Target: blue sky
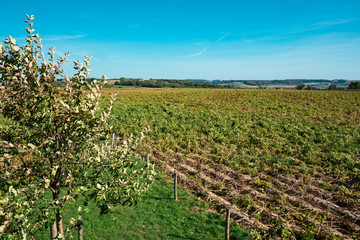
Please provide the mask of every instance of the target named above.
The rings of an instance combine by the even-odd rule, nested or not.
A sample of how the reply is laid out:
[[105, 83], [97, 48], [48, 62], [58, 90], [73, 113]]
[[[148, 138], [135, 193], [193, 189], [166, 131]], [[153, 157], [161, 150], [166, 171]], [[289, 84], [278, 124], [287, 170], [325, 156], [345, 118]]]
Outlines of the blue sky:
[[[188, 0], [146, 1], [142, 0], [122, 1], [111, 1], [107, 0], [97, 1], [27, 1], [19, 0], [15, 2], [3, 1], [1, 5], [3, 19], [0, 23], [0, 41], [11, 34], [20, 44], [26, 35], [25, 13], [35, 15], [34, 27], [43, 39], [43, 44], [47, 47], [54, 46], [58, 55], [70, 51], [70, 62], [86, 55], [94, 57], [91, 64], [92, 77], [100, 77], [104, 74], [110, 78], [123, 77], [191, 79], [285, 79], [295, 78], [360, 79], [360, 0], [272, 0], [234, 1], [224, 0], [218, 1]], [[64, 67], [71, 76], [70, 63]]]

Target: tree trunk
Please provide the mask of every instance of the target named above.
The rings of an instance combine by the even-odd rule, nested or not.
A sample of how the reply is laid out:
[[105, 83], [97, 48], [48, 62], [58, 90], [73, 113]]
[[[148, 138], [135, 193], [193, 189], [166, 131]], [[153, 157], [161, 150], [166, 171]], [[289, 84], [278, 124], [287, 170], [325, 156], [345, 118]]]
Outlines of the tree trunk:
[[51, 222], [50, 229], [50, 235], [51, 239], [56, 239], [57, 235], [57, 224], [55, 220], [52, 224]]
[[[58, 233], [63, 235], [64, 234], [63, 227], [62, 215], [60, 211], [59, 213], [56, 214], [56, 218], [57, 226]], [[65, 239], [63, 238], [58, 238], [61, 239]]]
[[[64, 235], [63, 226], [62, 216], [61, 209], [61, 203], [58, 207], [60, 208], [56, 214], [56, 220], [52, 226], [51, 225], [51, 229], [52, 235], [55, 231], [56, 233], [56, 237], [58, 237], [61, 233], [62, 237]], [[53, 200], [57, 200], [59, 196], [59, 189], [55, 189], [54, 191], [53, 189]], [[65, 239], [63, 238], [57, 238], [60, 239]], [[56, 231], [53, 230], [57, 229], [56, 230]], [[53, 226], [54, 225], [56, 226]]]

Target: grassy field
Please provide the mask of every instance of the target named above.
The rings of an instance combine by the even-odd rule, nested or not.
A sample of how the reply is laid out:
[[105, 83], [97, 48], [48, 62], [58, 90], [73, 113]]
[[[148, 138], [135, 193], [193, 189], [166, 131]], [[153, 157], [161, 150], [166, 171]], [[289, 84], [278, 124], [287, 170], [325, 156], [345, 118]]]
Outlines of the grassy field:
[[360, 92], [271, 90], [235, 90], [201, 89], [105, 89], [105, 94], [118, 93], [114, 109], [115, 117], [113, 121], [115, 130], [119, 135], [126, 138], [131, 133], [141, 132], [146, 126], [151, 129], [141, 150], [153, 153], [155, 162], [169, 172], [177, 172], [182, 175], [184, 185], [220, 209], [230, 204], [234, 210], [233, 218], [249, 229], [255, 229], [263, 237], [294, 238], [360, 238], [359, 212], [360, 200]]
[[[221, 239], [224, 237], [225, 229], [224, 231], [225, 222], [224, 215], [221, 215], [209, 209], [208, 205], [188, 193], [180, 188], [178, 192], [179, 201], [175, 201], [173, 197], [172, 184], [162, 177], [158, 176], [153, 187], [148, 194], [145, 195], [138, 205], [127, 207], [120, 207], [113, 209], [107, 214], [100, 214], [100, 210], [94, 204], [90, 204], [87, 211], [83, 213], [83, 223], [84, 239], [127, 239], [129, 240], [142, 239]], [[251, 239], [248, 235], [237, 226], [231, 226], [231, 239]], [[69, 203], [64, 211], [65, 223], [72, 217], [76, 218], [77, 206], [75, 203]], [[35, 235], [35, 239], [49, 239], [49, 229], [40, 231]], [[77, 233], [74, 229], [72, 233], [76, 240]]]

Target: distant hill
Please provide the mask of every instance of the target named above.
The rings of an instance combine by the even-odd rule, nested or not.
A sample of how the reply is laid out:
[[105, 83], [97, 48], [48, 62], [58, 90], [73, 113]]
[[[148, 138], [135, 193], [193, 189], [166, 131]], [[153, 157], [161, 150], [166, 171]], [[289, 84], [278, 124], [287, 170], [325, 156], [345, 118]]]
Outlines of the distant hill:
[[[355, 80], [336, 79], [332, 80], [324, 79], [304, 79], [262, 80], [217, 80], [195, 79], [155, 79], [151, 78], [147, 80], [140, 78], [128, 78], [122, 77], [118, 79], [114, 78], [108, 80], [109, 85], [128, 86], [142, 87], [159, 88], [285, 88], [290, 89], [302, 84], [306, 86], [311, 86], [311, 89], [316, 89], [321, 90], [328, 89], [329, 85], [334, 85], [338, 88], [347, 88], [351, 82]], [[95, 77], [88, 80], [91, 81], [95, 80]]]
[[329, 87], [327, 86], [334, 85], [338, 87], [342, 87], [344, 88], [348, 86], [351, 81], [350, 80], [340, 79], [331, 80], [325, 79], [286, 79], [284, 80], [214, 80], [213, 83], [227, 86], [231, 86], [231, 88], [252, 88], [256, 87], [279, 88], [295, 88], [298, 84], [310, 85], [314, 89], [325, 89]]
[[201, 79], [183, 79], [189, 81], [202, 82], [211, 82], [211, 80]]

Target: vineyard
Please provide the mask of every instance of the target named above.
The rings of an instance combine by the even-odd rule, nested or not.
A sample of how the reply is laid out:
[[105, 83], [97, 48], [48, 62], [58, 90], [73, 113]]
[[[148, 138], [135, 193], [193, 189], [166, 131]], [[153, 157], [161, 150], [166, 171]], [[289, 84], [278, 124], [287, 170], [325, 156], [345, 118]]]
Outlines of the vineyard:
[[138, 133], [150, 128], [140, 152], [151, 152], [153, 161], [169, 174], [177, 173], [182, 185], [209, 202], [220, 211], [231, 206], [232, 219], [247, 229], [252, 236], [262, 238], [295, 239], [360, 239], [360, 92], [269, 90], [190, 89], [104, 89], [105, 97], [117, 92], [117, 99], [114, 106], [115, 117], [112, 121], [116, 133], [125, 138], [129, 137], [131, 133]]

